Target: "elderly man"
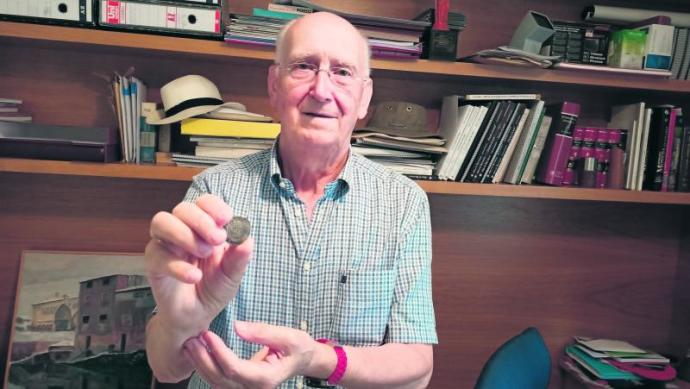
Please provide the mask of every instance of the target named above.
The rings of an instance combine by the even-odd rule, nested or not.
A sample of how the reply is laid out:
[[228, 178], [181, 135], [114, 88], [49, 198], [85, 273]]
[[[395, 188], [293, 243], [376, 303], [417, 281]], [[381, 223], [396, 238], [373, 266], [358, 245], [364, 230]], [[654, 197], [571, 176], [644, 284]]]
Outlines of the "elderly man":
[[[372, 93], [367, 42], [348, 21], [329, 13], [313, 13], [288, 24], [278, 39], [277, 62], [268, 69], [268, 94], [281, 122], [281, 135], [272, 149], [211, 168], [196, 176], [183, 202], [170, 213], [160, 211], [151, 222], [152, 239], [146, 249], [149, 278], [159, 310], [147, 327], [147, 353], [157, 379], [174, 383], [195, 373], [190, 382], [192, 388], [289, 388], [342, 386], [350, 388], [424, 388], [430, 379], [433, 363], [432, 345], [437, 342], [431, 294], [431, 237], [428, 202], [424, 192], [412, 181], [350, 152], [350, 137], [357, 120], [365, 117]], [[238, 245], [227, 243], [225, 226], [235, 214], [251, 220], [251, 238]]]

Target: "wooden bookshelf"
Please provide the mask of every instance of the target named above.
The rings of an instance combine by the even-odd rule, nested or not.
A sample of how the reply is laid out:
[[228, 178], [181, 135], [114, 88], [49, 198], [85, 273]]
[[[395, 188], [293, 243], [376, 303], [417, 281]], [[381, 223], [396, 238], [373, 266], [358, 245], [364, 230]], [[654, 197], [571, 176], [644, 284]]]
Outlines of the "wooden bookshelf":
[[[0, 40], [8, 44], [69, 44], [81, 46], [89, 45], [170, 53], [247, 60], [271, 61], [274, 55], [272, 50], [268, 49], [244, 47], [240, 45], [230, 45], [220, 41], [174, 37], [93, 29], [31, 24], [0, 21]], [[480, 64], [421, 60], [413, 61], [387, 60], [376, 59], [372, 61], [372, 70], [468, 78], [503, 80], [519, 80], [568, 85], [585, 85], [606, 88], [616, 88], [683, 93], [690, 92], [690, 83], [651, 76], [625, 76], [569, 70], [542, 69], [537, 67]]]
[[[431, 389], [472, 387], [486, 359], [499, 344], [531, 324], [540, 329], [555, 361], [573, 335], [623, 338], [636, 344], [663, 352], [686, 352], [690, 338], [690, 194], [568, 188], [417, 181], [429, 195], [433, 233], [433, 291], [439, 337]], [[184, 74], [202, 74], [220, 87], [224, 100], [244, 102], [248, 110], [273, 116], [266, 95], [266, 69], [274, 55], [273, 50], [228, 45], [221, 41], [0, 21], [0, 96], [20, 98], [37, 123], [99, 127], [115, 125], [107, 79], [116, 71], [122, 73], [132, 66], [137, 76], [148, 83], [151, 99], [158, 100], [160, 85]], [[191, 179], [201, 169], [169, 166], [89, 163], [0, 158], [0, 309], [0, 333], [10, 334], [15, 289], [23, 249], [129, 252], [141, 252], [148, 241], [150, 218], [159, 210], [170, 210], [184, 195]], [[690, 112], [690, 82], [649, 77], [456, 62], [373, 60], [374, 102], [403, 99], [434, 109], [445, 95], [471, 93], [540, 93], [549, 102], [570, 99], [582, 103], [582, 114], [577, 123], [587, 127], [606, 124], [610, 106], [645, 101], [649, 104], [675, 103]], [[537, 2], [501, 0], [451, 0], [451, 10], [466, 13], [468, 24], [460, 37], [460, 55], [505, 44], [526, 11], [531, 8], [556, 20], [576, 20], [590, 0], [560, 0]], [[364, 1], [316, 0], [320, 4], [354, 12], [410, 18], [432, 5], [413, 0]], [[225, 3], [224, 12], [249, 13], [253, 7], [266, 7], [266, 0], [239, 0]], [[658, 0], [653, 7], [687, 12], [687, 0]], [[7, 359], [9, 335], [0, 339], [0, 359]], [[630, 0], [624, 6], [646, 8], [648, 1]], [[561, 380], [554, 366], [550, 388], [557, 388]]]
[[[563, 188], [533, 185], [479, 184], [418, 180], [417, 183], [429, 194], [508, 197], [521, 198], [594, 201], [651, 204], [690, 205], [690, 193], [657, 192], [647, 191], [609, 190], [581, 188]], [[113, 163], [106, 164], [86, 162], [39, 160], [12, 158], [0, 158], [0, 172], [98, 177], [175, 181], [190, 181], [192, 177], [202, 171], [202, 168], [156, 165]]]

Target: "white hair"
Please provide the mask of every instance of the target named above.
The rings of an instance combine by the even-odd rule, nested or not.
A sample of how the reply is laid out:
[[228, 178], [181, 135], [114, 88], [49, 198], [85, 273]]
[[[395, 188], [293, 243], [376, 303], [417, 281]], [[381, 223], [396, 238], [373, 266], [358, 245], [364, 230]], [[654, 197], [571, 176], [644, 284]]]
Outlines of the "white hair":
[[[276, 41], [276, 47], [274, 61], [275, 64], [280, 64], [285, 59], [284, 46], [284, 39], [288, 31], [294, 24], [298, 19], [293, 19], [283, 26], [278, 35]], [[371, 49], [367, 37], [358, 30], [357, 30], [360, 37], [364, 45], [366, 53], [365, 61], [365, 65], [364, 74], [367, 79], [370, 75], [370, 67]]]

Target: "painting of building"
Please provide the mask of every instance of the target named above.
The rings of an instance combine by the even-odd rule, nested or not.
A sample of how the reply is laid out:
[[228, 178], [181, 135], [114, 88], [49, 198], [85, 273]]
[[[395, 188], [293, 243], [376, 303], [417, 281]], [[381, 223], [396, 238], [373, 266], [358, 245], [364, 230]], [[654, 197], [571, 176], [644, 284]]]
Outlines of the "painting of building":
[[30, 329], [33, 331], [69, 331], [74, 330], [76, 318], [79, 307], [79, 303], [77, 297], [70, 297], [64, 294], [61, 298], [48, 300], [32, 304], [32, 317]]
[[13, 330], [10, 341], [9, 363], [3, 387], [22, 388], [47, 388], [46, 383], [65, 383], [54, 387], [94, 387], [93, 383], [101, 383], [103, 388], [118, 388], [149, 389], [152, 375], [146, 359], [144, 338], [146, 324], [152, 314], [155, 304], [146, 276], [143, 255], [137, 254], [85, 253], [28, 251], [23, 254], [13, 320]]

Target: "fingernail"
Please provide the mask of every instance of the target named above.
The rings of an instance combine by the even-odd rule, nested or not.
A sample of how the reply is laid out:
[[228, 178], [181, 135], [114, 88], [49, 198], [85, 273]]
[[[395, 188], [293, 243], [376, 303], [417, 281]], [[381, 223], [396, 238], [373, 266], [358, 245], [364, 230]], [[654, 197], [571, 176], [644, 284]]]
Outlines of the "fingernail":
[[202, 344], [204, 348], [208, 349], [208, 345], [204, 338], [204, 332], [197, 337], [198, 341]]
[[214, 242], [224, 242], [227, 238], [227, 233], [225, 229], [220, 228], [215, 230], [212, 235], [214, 235], [212, 237], [214, 240]]
[[200, 257], [205, 258], [209, 257], [212, 253], [213, 251], [213, 247], [205, 242], [201, 242], [198, 246], [199, 254], [200, 252]]

